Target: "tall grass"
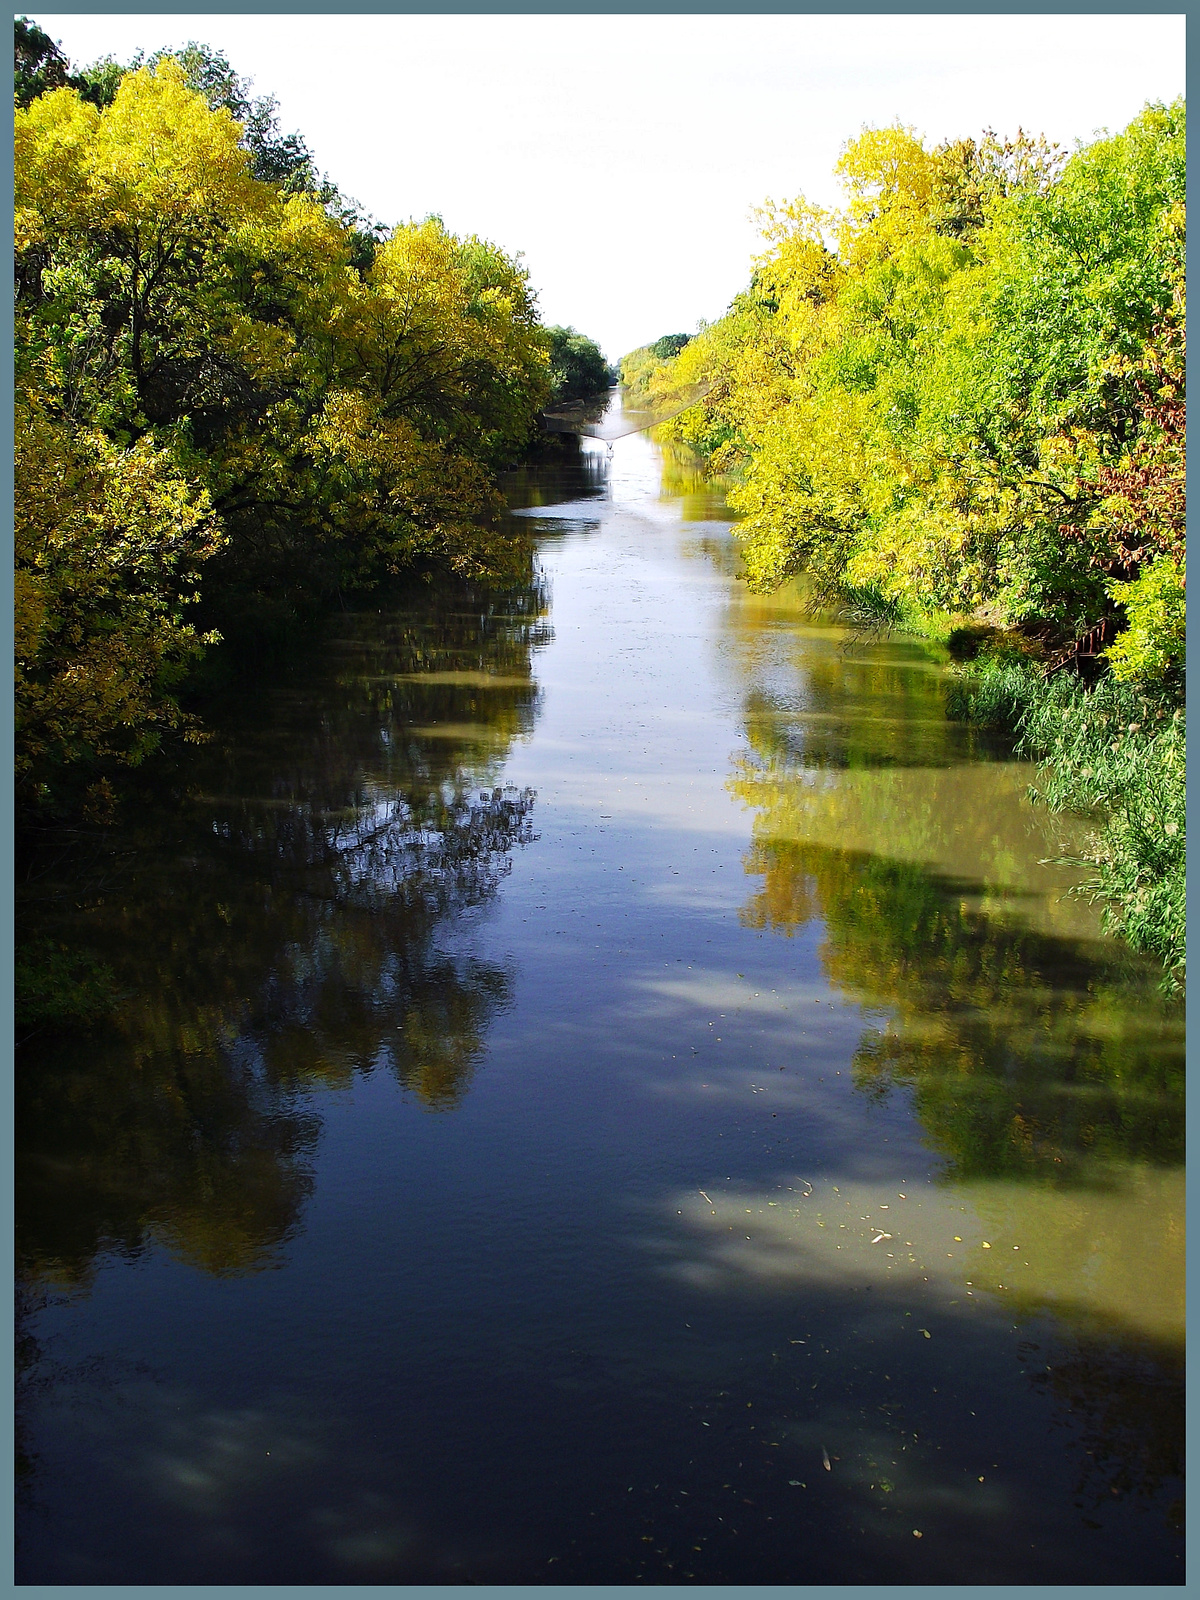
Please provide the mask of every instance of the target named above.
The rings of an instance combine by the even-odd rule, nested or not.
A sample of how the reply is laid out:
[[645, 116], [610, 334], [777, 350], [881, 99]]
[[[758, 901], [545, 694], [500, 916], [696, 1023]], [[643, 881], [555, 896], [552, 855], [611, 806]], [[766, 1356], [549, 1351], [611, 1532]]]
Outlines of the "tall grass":
[[1095, 823], [1088, 846], [1075, 861], [1088, 874], [1075, 891], [1103, 904], [1106, 926], [1122, 935], [1132, 948], [1158, 956], [1164, 968], [1164, 988], [1181, 989], [1186, 974], [1185, 711], [1166, 695], [1154, 695], [1104, 677], [1090, 688], [1068, 673], [1046, 681], [1035, 665], [987, 659], [957, 670], [949, 705], [950, 714], [1012, 731], [1017, 737], [1017, 751], [1042, 763], [1033, 796], [1055, 810], [1083, 814]]

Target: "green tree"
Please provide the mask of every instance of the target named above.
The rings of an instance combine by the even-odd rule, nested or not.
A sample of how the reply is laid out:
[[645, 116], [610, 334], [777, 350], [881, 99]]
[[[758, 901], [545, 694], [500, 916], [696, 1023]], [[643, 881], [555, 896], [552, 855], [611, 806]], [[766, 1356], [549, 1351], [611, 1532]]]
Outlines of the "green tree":
[[[524, 269], [483, 239], [454, 237], [434, 218], [371, 237], [303, 183], [258, 177], [244, 127], [245, 95], [223, 56], [193, 48], [123, 74], [110, 104], [96, 106], [70, 85], [40, 92], [16, 114], [17, 370], [30, 409], [57, 440], [57, 460], [146, 463], [218, 520], [207, 543], [204, 594], [192, 616], [195, 633], [245, 636], [293, 623], [339, 593], [423, 566], [480, 574], [520, 569], [523, 546], [504, 531], [493, 476], [523, 451], [550, 392], [548, 345]], [[166, 541], [157, 569], [142, 550], [135, 609], [158, 582], [164, 617], [175, 615], [175, 565], [197, 570], [184, 546], [148, 513], [141, 532]], [[51, 583], [27, 599], [43, 641], [62, 640], [70, 585]], [[165, 705], [149, 688], [127, 707], [133, 749]], [[49, 747], [29, 767], [29, 794], [43, 792], [34, 769]], [[31, 460], [20, 491], [31, 493], [37, 464]], [[105, 603], [121, 611], [115, 588]]]
[[33, 99], [51, 89], [65, 87], [70, 83], [69, 63], [60, 48], [37, 23], [24, 16], [16, 17], [14, 26], [15, 44], [14, 92], [17, 105], [28, 106]]
[[1040, 139], [958, 140], [930, 150], [903, 127], [869, 130], [848, 145], [839, 167], [847, 198], [839, 212], [798, 201], [764, 211], [765, 245], [749, 294], [648, 381], [651, 391], [706, 377], [710, 386], [704, 408], [675, 424], [676, 432], [740, 474], [735, 495], [751, 580], [768, 588], [803, 570], [823, 589], [919, 627], [939, 629], [974, 612], [1065, 644], [1112, 607], [1094, 548], [1115, 494], [1109, 475], [1159, 427], [1137, 388], [1148, 344], [1173, 317], [1181, 323], [1184, 111], [1182, 105], [1149, 107], [1125, 132], [1083, 149], [1066, 161]]
[[551, 388], [550, 401], [553, 405], [594, 398], [607, 390], [612, 380], [610, 368], [598, 346], [592, 340], [570, 327], [552, 326], [545, 329], [549, 339]]
[[663, 335], [648, 347], [651, 353], [658, 361], [668, 360], [679, 354], [686, 345], [690, 342], [691, 336], [683, 333]]

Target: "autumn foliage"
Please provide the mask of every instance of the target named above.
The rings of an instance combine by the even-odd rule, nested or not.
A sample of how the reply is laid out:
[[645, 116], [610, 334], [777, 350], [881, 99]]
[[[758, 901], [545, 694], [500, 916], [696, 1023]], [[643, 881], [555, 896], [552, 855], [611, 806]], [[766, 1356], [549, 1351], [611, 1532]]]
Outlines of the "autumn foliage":
[[[766, 589], [801, 571], [826, 597], [936, 635], [973, 620], [1021, 630], [1051, 651], [1068, 646], [1101, 618], [1135, 616], [1115, 582], [1183, 585], [1184, 107], [1149, 106], [1129, 128], [1069, 156], [1028, 135], [951, 141], [932, 149], [902, 126], [868, 130], [847, 146], [838, 169], [846, 202], [832, 211], [799, 199], [762, 208], [763, 244], [748, 290], [671, 360], [629, 359], [625, 374], [646, 397], [663, 399], [701, 380], [711, 385], [705, 403], [680, 417], [671, 430], [732, 476], [748, 576]], [[1159, 641], [1177, 659], [1182, 642]]]
[[278, 183], [255, 175], [271, 164], [228, 107], [228, 84], [202, 94], [214, 62], [192, 50], [115, 76], [109, 93], [86, 99], [77, 87], [28, 83], [16, 112], [17, 732], [21, 797], [51, 811], [103, 793], [114, 772], [189, 727], [178, 697], [189, 667], [216, 638], [291, 626], [331, 598], [425, 566], [476, 576], [512, 565], [511, 548], [497, 528], [496, 470], [521, 454], [550, 391], [549, 345], [523, 268], [482, 239], [454, 237], [437, 219], [372, 232], [302, 166]]

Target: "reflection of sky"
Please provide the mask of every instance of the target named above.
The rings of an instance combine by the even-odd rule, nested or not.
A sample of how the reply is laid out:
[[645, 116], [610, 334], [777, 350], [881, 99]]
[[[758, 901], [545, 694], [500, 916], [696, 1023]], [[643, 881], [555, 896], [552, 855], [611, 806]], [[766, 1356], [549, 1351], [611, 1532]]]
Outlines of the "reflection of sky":
[[[86, 1297], [41, 1319], [57, 1359], [76, 1374], [42, 1410], [40, 1481], [53, 1509], [30, 1546], [55, 1581], [137, 1581], [398, 1582], [796, 1581], [797, 1563], [822, 1582], [1174, 1581], [1173, 1555], [1133, 1503], [1171, 1477], [1171, 1427], [1155, 1430], [1138, 1383], [1173, 1394], [1163, 1361], [1178, 1339], [1179, 1174], [1127, 1163], [1099, 1183], [1044, 1187], [989, 1177], [952, 1185], [903, 1084], [878, 1101], [854, 1087], [861, 1041], [894, 1020], [898, 995], [830, 982], [826, 907], [790, 933], [748, 924], [756, 821], [770, 812], [730, 788], [754, 750], [745, 703], [761, 669], [784, 697], [806, 638], [832, 638], [786, 614], [767, 623], [659, 494], [655, 448], [635, 437], [616, 443], [602, 533], [548, 538], [540, 555], [552, 596], [553, 636], [533, 659], [537, 709], [496, 777], [513, 795], [536, 790], [535, 839], [493, 864], [498, 890], [431, 929], [430, 986], [438, 988], [442, 957], [504, 976], [479, 1014], [470, 1086], [438, 1117], [406, 1082], [360, 1061], [303, 1097], [323, 1123], [311, 1196], [273, 1271], [217, 1282], [155, 1247], [133, 1264], [107, 1258]], [[1051, 925], [1034, 877], [1044, 838], [1011, 763], [821, 768], [832, 808], [769, 814], [825, 853], [873, 851], [953, 879], [977, 875], [981, 852], [997, 893], [977, 910]], [[1117, 1384], [1093, 1350], [1130, 1354], [1133, 1423], [1119, 1439], [1134, 1487], [1113, 1494], [1080, 1421], [1091, 1405], [1103, 1437]], [[374, 776], [353, 829], [323, 822], [362, 883], [381, 881], [353, 841], [390, 817], [385, 777]], [[473, 726], [448, 702], [446, 721], [422, 715], [418, 736], [447, 750]], [[106, 1387], [88, 1373], [97, 1349], [119, 1349], [143, 1374]], [[1073, 1497], [1086, 1473], [1098, 1483], [1100, 1534], [1081, 1529]], [[1066, 1369], [1083, 1372], [1066, 1400], [1034, 1383]], [[401, 932], [377, 967], [385, 982], [404, 953]], [[335, 1055], [340, 1019], [334, 1006], [318, 1036]], [[912, 646], [896, 644], [895, 660], [926, 674]], [[1023, 1023], [1050, 1003], [1027, 995]]]

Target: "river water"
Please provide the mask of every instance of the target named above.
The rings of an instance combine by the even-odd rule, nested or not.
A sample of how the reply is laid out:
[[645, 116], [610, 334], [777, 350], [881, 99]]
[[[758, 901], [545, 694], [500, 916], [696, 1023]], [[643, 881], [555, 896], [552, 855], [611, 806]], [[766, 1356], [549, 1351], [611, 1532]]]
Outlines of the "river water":
[[535, 577], [497, 593], [445, 582], [383, 609], [340, 616], [299, 660], [251, 685], [187, 770], [183, 803], [132, 818], [56, 927], [106, 961], [123, 996], [116, 1025], [81, 1040], [33, 1038], [19, 1065], [20, 1457], [19, 1582], [60, 1584], [1182, 1583], [1182, 1021], [1145, 966], [1102, 935], [1091, 907], [1065, 895], [1074, 827], [1029, 803], [1030, 768], [946, 714], [943, 660], [921, 641], [860, 637], [806, 612], [798, 594], [748, 595], [720, 495], [639, 435], [509, 481], [515, 524], [537, 542]]

